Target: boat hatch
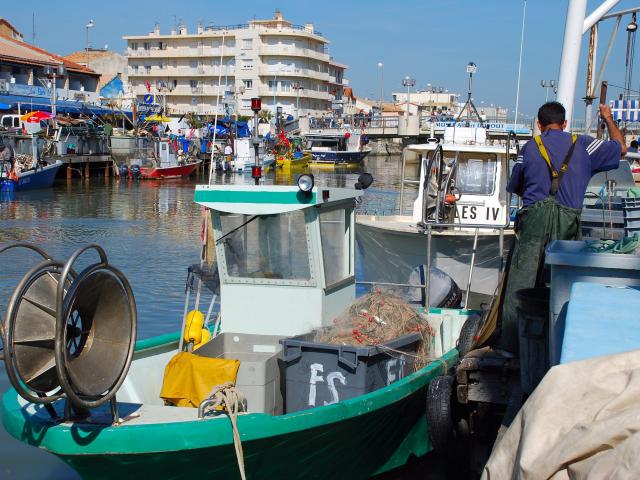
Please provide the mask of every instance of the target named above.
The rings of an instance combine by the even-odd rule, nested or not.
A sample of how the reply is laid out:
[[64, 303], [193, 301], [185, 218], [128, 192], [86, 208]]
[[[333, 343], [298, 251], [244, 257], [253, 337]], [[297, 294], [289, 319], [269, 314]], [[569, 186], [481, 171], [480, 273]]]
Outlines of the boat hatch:
[[354, 218], [355, 200], [362, 192], [348, 189], [327, 189], [315, 187], [306, 195], [296, 187], [282, 186], [233, 186], [214, 185], [196, 187], [195, 201], [211, 210], [222, 299], [221, 314], [223, 330], [233, 332], [289, 336], [301, 334], [328, 324], [355, 299], [354, 248]]

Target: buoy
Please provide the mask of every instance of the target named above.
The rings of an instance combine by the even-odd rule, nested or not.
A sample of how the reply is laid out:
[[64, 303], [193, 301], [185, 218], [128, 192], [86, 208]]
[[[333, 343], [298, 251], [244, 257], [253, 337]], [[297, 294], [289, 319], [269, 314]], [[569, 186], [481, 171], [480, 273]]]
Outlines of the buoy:
[[202, 332], [204, 324], [204, 317], [201, 311], [195, 310], [191, 310], [187, 315], [185, 326], [185, 330], [183, 334], [184, 340], [187, 344], [193, 342], [194, 345], [201, 343], [202, 339]]
[[211, 340], [212, 335], [210, 331], [206, 328], [203, 328], [201, 332], [201, 340], [198, 344], [194, 345], [193, 351], [194, 349], [194, 351], [204, 345]]

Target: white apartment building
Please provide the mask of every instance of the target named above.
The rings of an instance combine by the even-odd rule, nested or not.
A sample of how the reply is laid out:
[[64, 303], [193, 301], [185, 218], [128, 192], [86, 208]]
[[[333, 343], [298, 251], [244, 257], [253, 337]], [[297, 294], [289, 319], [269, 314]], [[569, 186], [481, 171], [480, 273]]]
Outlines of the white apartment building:
[[[207, 115], [231, 113], [236, 105], [240, 115], [251, 115], [250, 104], [251, 97], [261, 97], [263, 110], [275, 111], [280, 106], [285, 114], [321, 115], [340, 105], [344, 72], [347, 66], [332, 61], [327, 50], [328, 40], [309, 23], [302, 26], [294, 25], [283, 18], [277, 9], [273, 20], [251, 20], [246, 24], [227, 26], [198, 26], [196, 32], [189, 33], [184, 23], [167, 34], [161, 34], [158, 24], [149, 35], [123, 37], [127, 42], [128, 77], [134, 92], [140, 99], [149, 92], [161, 96], [157, 103], [166, 103], [171, 115], [192, 112]], [[219, 94], [219, 103], [216, 110], [216, 99]]]

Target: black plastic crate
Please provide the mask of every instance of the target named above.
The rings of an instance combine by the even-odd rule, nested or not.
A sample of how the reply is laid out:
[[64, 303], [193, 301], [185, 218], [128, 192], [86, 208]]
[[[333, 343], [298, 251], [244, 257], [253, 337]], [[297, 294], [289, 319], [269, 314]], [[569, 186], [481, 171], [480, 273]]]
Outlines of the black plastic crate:
[[380, 346], [359, 346], [327, 344], [314, 342], [315, 332], [282, 340], [282, 374], [285, 385], [285, 412], [289, 413], [335, 403], [374, 391], [412, 373], [416, 353], [422, 340], [419, 333], [409, 334], [384, 343]]

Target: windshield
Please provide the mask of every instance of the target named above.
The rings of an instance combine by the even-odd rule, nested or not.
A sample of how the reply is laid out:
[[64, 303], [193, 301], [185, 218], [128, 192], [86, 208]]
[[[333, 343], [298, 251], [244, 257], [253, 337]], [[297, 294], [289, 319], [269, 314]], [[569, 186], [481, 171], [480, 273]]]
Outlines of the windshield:
[[223, 244], [227, 275], [231, 277], [258, 279], [308, 281], [311, 280], [307, 234], [303, 210], [281, 214], [256, 216], [233, 214], [220, 214], [220, 223], [222, 234], [216, 243]]
[[495, 178], [497, 159], [496, 154], [480, 153], [475, 152], [473, 153], [460, 153], [458, 161], [456, 183], [457, 187], [462, 194], [489, 195], [493, 194], [495, 185]]

